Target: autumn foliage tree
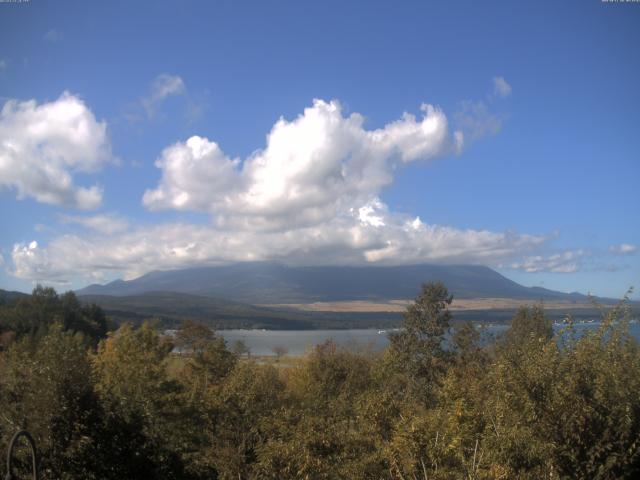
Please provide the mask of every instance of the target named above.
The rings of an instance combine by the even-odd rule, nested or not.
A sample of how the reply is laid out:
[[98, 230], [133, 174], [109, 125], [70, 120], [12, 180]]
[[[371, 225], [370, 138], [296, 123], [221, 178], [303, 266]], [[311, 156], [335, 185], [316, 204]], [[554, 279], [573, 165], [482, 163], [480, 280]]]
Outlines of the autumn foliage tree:
[[594, 329], [586, 330], [569, 320], [561, 331], [555, 331], [541, 304], [519, 309], [503, 337], [488, 343], [476, 325], [452, 323], [451, 296], [441, 283], [427, 284], [405, 314], [405, 328], [391, 336], [389, 346], [381, 352], [342, 346], [330, 341], [312, 348], [306, 355], [283, 363], [243, 357], [229, 350], [223, 337], [202, 324], [186, 322], [174, 337], [165, 334], [155, 322], [137, 326], [126, 324], [104, 337], [90, 325], [102, 325], [103, 314], [85, 309], [73, 296], [37, 288], [32, 299], [0, 307], [4, 330], [14, 335], [0, 352], [0, 449], [17, 428], [26, 428], [34, 435], [40, 452], [42, 479], [108, 480], [125, 478], [174, 479], [422, 479], [634, 479], [640, 476], [640, 346], [630, 333], [629, 312], [625, 302], [605, 313]]

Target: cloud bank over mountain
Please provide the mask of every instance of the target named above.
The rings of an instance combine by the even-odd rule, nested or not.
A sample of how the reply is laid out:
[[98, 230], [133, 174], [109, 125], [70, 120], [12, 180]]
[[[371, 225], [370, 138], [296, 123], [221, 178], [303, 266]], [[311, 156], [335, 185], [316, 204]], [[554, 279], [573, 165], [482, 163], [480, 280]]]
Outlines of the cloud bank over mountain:
[[[426, 162], [463, 153], [467, 136], [472, 140], [499, 132], [500, 124], [484, 102], [481, 109], [466, 108], [460, 130], [452, 131], [447, 115], [438, 107], [423, 103], [420, 117], [407, 113], [378, 129], [367, 129], [364, 115], [356, 113], [345, 114], [340, 102], [317, 99], [294, 120], [279, 119], [267, 133], [265, 146], [243, 159], [230, 157], [216, 141], [195, 135], [165, 147], [154, 162], [161, 175], [156, 186], [145, 191], [141, 203], [151, 212], [165, 210], [208, 215], [209, 222], [179, 221], [151, 222], [141, 226], [117, 212], [88, 215], [58, 215], [58, 232], [47, 242], [30, 241], [13, 245], [10, 270], [17, 278], [65, 285], [77, 280], [98, 281], [119, 276], [132, 278], [153, 270], [248, 261], [277, 261], [293, 265], [401, 265], [421, 263], [503, 265], [529, 272], [575, 272], [585, 252], [538, 253], [552, 236], [473, 229], [431, 224], [409, 213], [392, 210], [383, 200], [383, 189], [394, 182], [397, 171], [409, 162]], [[72, 171], [96, 171], [112, 160], [105, 122], [98, 122], [80, 98], [65, 92], [57, 101], [43, 104], [11, 101], [3, 107], [0, 128], [6, 139], [1, 146], [0, 184], [18, 189], [18, 196], [32, 196], [38, 201], [76, 208], [94, 208], [100, 204], [103, 192], [96, 186], [85, 188], [74, 185]], [[165, 97], [184, 92], [184, 82], [177, 76], [159, 76], [152, 87], [158, 106]], [[511, 86], [501, 77], [496, 77], [494, 95], [502, 98], [511, 94]], [[616, 252], [627, 253], [632, 249], [625, 245], [616, 247]]]
[[124, 274], [125, 278], [133, 278], [151, 270], [178, 268], [199, 265], [213, 265], [241, 261], [273, 260], [295, 265], [352, 265], [373, 264], [396, 265], [416, 263], [460, 263], [492, 265], [517, 256], [542, 244], [547, 237], [475, 230], [462, 230], [444, 226], [430, 225], [398, 215], [381, 217], [386, 222], [382, 228], [361, 220], [358, 214], [334, 219], [321, 225], [280, 231], [222, 230], [212, 226], [181, 223], [163, 224], [112, 235], [89, 233], [83, 235], [67, 234], [55, 238], [44, 248], [35, 243], [15, 245], [12, 252], [15, 275], [21, 278], [64, 283], [77, 276], [94, 281], [103, 279], [110, 273]]
[[[84, 232], [59, 235], [42, 247], [36, 242], [15, 245], [11, 254], [15, 275], [20, 278], [64, 283], [75, 277], [96, 280], [120, 273], [129, 278], [154, 270], [242, 261], [275, 260], [298, 265], [449, 263], [495, 264], [515, 258], [546, 242], [546, 236], [454, 228], [450, 226], [432, 225], [406, 213], [391, 211], [381, 198], [382, 189], [393, 183], [396, 170], [404, 164], [460, 154], [464, 146], [464, 133], [451, 130], [445, 113], [434, 105], [422, 104], [420, 118], [408, 113], [378, 129], [365, 129], [365, 116], [358, 113], [345, 115], [339, 101], [316, 100], [291, 122], [281, 117], [268, 132], [265, 146], [243, 160], [229, 157], [215, 141], [197, 135], [166, 147], [155, 162], [162, 175], [157, 187], [145, 191], [142, 202], [148, 209], [205, 212], [212, 218], [208, 225], [180, 222], [130, 228], [125, 218], [113, 215], [61, 216], [59, 222], [87, 228]], [[171, 91], [180, 83], [171, 82]]]

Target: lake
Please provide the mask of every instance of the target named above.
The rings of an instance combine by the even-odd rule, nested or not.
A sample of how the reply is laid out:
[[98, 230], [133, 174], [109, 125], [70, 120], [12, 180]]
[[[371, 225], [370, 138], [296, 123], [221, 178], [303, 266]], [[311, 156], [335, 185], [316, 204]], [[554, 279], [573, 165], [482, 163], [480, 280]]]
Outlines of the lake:
[[[372, 329], [322, 330], [289, 330], [285, 331], [269, 330], [239, 330], [221, 330], [216, 332], [224, 337], [230, 348], [236, 340], [242, 340], [249, 348], [252, 355], [266, 356], [275, 355], [273, 351], [274, 347], [285, 347], [290, 355], [301, 355], [314, 346], [331, 339], [338, 345], [351, 349], [363, 348], [367, 347], [377, 350], [384, 349], [389, 343], [387, 335], [388, 331]], [[499, 325], [493, 324], [485, 326], [484, 333], [486, 339], [498, 335], [507, 329], [509, 325]], [[577, 331], [586, 331], [598, 328], [600, 322], [575, 322]], [[640, 323], [633, 322], [630, 326], [630, 331], [633, 336], [640, 341]], [[554, 324], [554, 330], [562, 329], [563, 325]]]

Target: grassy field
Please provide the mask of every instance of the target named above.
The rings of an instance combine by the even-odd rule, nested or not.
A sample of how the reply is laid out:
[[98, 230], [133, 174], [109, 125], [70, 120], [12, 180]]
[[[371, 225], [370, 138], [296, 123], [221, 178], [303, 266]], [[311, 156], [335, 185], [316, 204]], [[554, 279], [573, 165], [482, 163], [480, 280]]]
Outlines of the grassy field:
[[[344, 301], [264, 305], [260, 306], [282, 309], [290, 309], [308, 312], [370, 313], [377, 312], [403, 312], [413, 299], [397, 299], [382, 302], [378, 301]], [[536, 303], [532, 300], [499, 298], [478, 298], [476, 299], [454, 299], [450, 310], [457, 311], [467, 311], [515, 309]], [[588, 302], [556, 301], [549, 301], [544, 303], [545, 308], [555, 310], [564, 310], [589, 309], [593, 306]]]

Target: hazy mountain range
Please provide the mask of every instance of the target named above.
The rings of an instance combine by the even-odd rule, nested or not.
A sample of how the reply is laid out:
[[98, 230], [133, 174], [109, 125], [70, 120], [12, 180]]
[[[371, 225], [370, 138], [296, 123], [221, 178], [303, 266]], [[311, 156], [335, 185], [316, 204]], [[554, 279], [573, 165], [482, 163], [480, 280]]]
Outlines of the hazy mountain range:
[[568, 294], [537, 287], [525, 287], [484, 266], [457, 265], [453, 266], [431, 265], [349, 267], [345, 266], [311, 267], [290, 267], [280, 264], [262, 263], [243, 263], [217, 267], [205, 267], [166, 271], [155, 271], [129, 281], [118, 280], [104, 285], [92, 285], [77, 291], [77, 295], [104, 295], [121, 296], [141, 294], [154, 291], [175, 292], [222, 299], [251, 304], [307, 303], [321, 301], [408, 299], [413, 298], [419, 293], [422, 282], [441, 280], [456, 298], [502, 298], [540, 300], [559, 300], [576, 301], [585, 300], [586, 296], [576, 293]]
[[[463, 265], [448, 266], [432, 265], [345, 267], [291, 267], [280, 264], [261, 262], [152, 272], [130, 281], [117, 280], [104, 285], [91, 285], [75, 292], [82, 302], [99, 304], [114, 320], [138, 323], [149, 318], [158, 318], [168, 327], [179, 325], [185, 319], [192, 319], [207, 323], [215, 328], [252, 328], [285, 329], [391, 327], [402, 323], [402, 311], [361, 311], [346, 309], [332, 309], [321, 311], [282, 304], [310, 305], [319, 302], [366, 302], [370, 304], [402, 299], [412, 300], [419, 292], [422, 284], [429, 281], [442, 281], [458, 301], [468, 299], [468, 305], [483, 304], [469, 299], [508, 299], [512, 302], [486, 302], [484, 307], [465, 307], [454, 309], [454, 319], [497, 322], [508, 322], [519, 304], [543, 300], [551, 307], [546, 310], [552, 318], [559, 319], [569, 312], [576, 318], [592, 318], [598, 312], [588, 304], [588, 297], [578, 293], [567, 294], [538, 287], [526, 287], [510, 280], [488, 267]], [[10, 302], [25, 294], [0, 291], [0, 303]]]
[[[400, 299], [413, 299], [419, 292], [422, 284], [429, 281], [443, 281], [456, 299], [502, 298], [535, 302], [539, 300], [583, 304], [588, 297], [577, 293], [568, 294], [537, 287], [524, 287], [487, 267], [463, 265], [448, 266], [430, 265], [349, 267], [345, 266], [315, 267], [291, 267], [280, 264], [261, 262], [152, 272], [130, 281], [117, 280], [105, 285], [91, 285], [76, 292], [84, 302], [98, 303], [115, 319], [137, 321], [156, 316], [169, 325], [177, 325], [186, 317], [206, 322], [217, 328], [276, 328], [283, 329], [381, 327], [398, 326], [402, 320], [401, 312], [381, 311], [366, 312], [346, 311], [310, 311], [287, 307], [281, 304], [310, 304], [314, 302], [381, 301]], [[459, 320], [508, 321], [515, 311], [515, 306], [510, 308], [455, 311], [454, 317]], [[571, 309], [575, 316], [593, 316], [593, 308]], [[566, 310], [554, 310], [549, 314], [558, 319], [566, 314]]]

